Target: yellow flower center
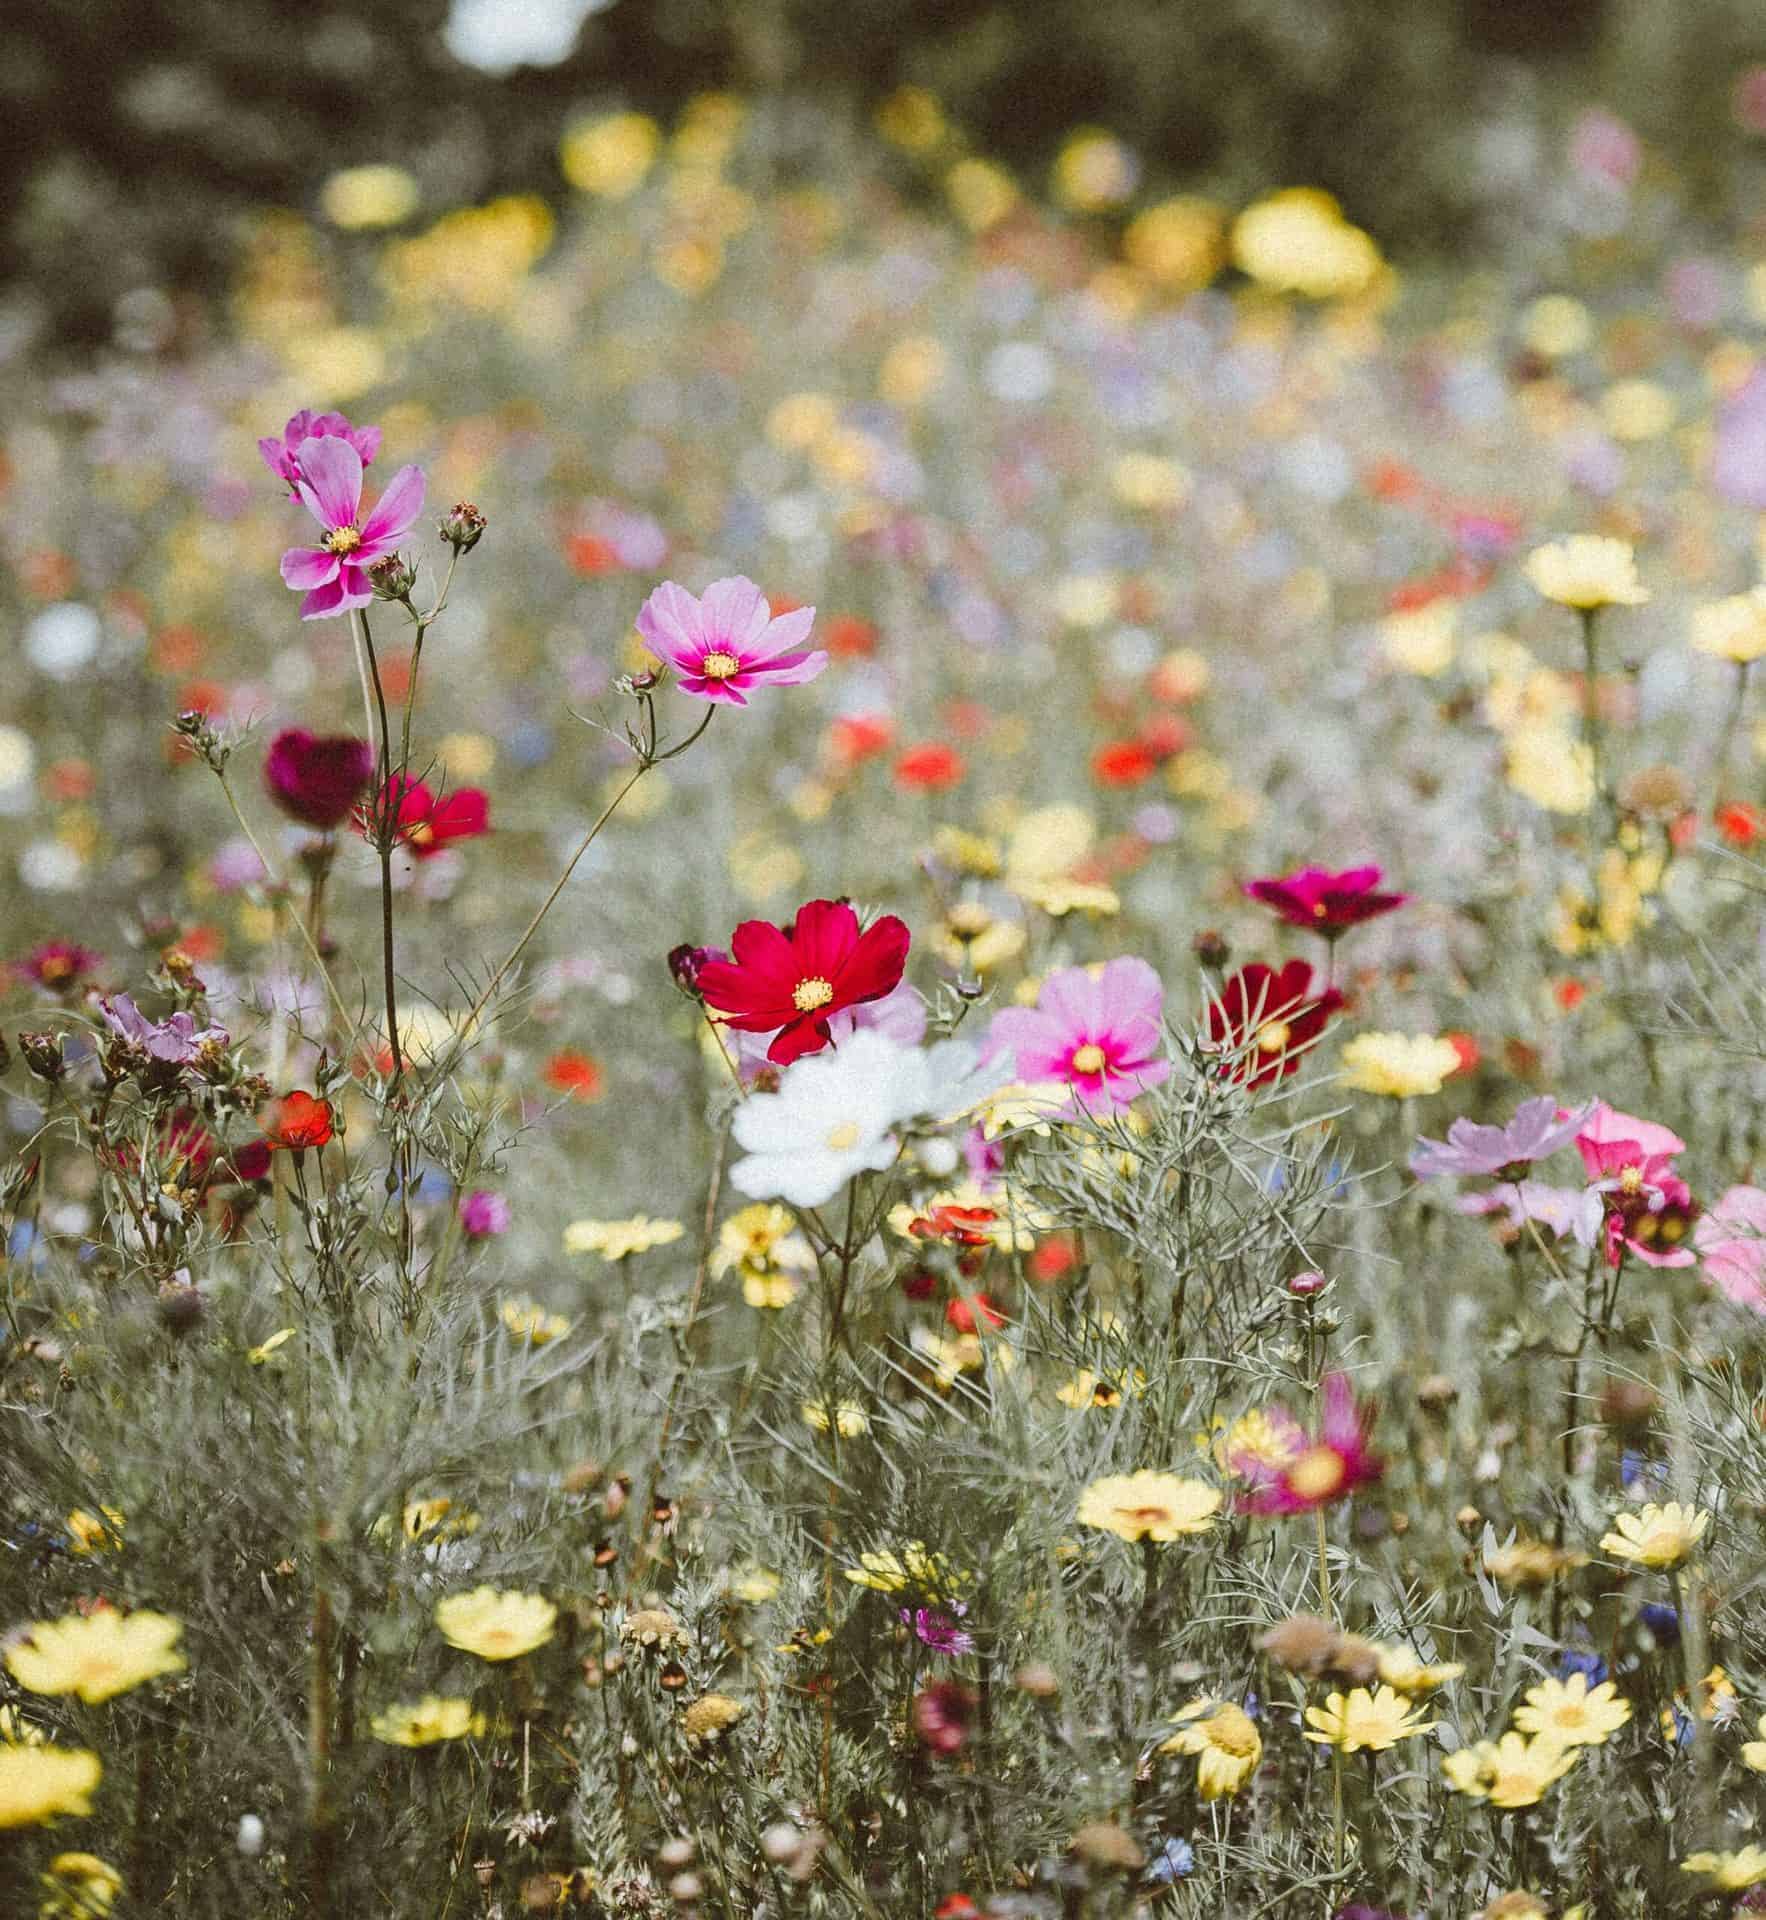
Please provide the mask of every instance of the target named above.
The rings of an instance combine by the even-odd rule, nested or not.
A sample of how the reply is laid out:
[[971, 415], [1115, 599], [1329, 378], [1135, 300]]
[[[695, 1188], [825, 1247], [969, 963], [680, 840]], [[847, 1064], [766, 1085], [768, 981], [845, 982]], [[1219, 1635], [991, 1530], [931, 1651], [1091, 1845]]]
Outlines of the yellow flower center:
[[1309, 1449], [1295, 1461], [1288, 1474], [1289, 1485], [1296, 1494], [1307, 1500], [1321, 1500], [1336, 1492], [1344, 1481], [1344, 1466], [1341, 1456], [1330, 1446], [1316, 1446]]
[[1212, 1744], [1221, 1751], [1237, 1758], [1251, 1758], [1259, 1752], [1260, 1741], [1254, 1725], [1243, 1711], [1229, 1703], [1218, 1710], [1207, 1724], [1207, 1730]]
[[1275, 1020], [1267, 1023], [1258, 1031], [1256, 1042], [1258, 1050], [1264, 1054], [1275, 1055], [1286, 1051], [1291, 1041], [1292, 1031], [1288, 1022]]
[[1073, 1072], [1086, 1076], [1102, 1074], [1107, 1064], [1107, 1057], [1103, 1049], [1095, 1043], [1088, 1043], [1078, 1048], [1072, 1056], [1070, 1065]]
[[834, 999], [834, 989], [829, 981], [820, 977], [810, 977], [800, 981], [793, 990], [793, 1004], [800, 1013], [809, 1013], [826, 1005]]
[[858, 1143], [861, 1130], [856, 1122], [847, 1121], [830, 1130], [826, 1137], [826, 1145], [828, 1149], [838, 1152], [848, 1151]]
[[328, 531], [321, 544], [324, 549], [338, 556], [344, 556], [356, 552], [362, 544], [362, 534], [353, 524]]
[[1173, 1517], [1169, 1508], [1158, 1504], [1134, 1507], [1120, 1506], [1114, 1509], [1120, 1518], [1138, 1528], [1147, 1528], [1170, 1521]]
[[1633, 1196], [1641, 1191], [1643, 1180], [1641, 1169], [1634, 1165], [1627, 1165], [1621, 1169], [1619, 1177], [1619, 1191], [1624, 1194]]
[[725, 651], [714, 651], [706, 654], [700, 664], [700, 675], [705, 678], [723, 680], [733, 677], [742, 669], [739, 657]]

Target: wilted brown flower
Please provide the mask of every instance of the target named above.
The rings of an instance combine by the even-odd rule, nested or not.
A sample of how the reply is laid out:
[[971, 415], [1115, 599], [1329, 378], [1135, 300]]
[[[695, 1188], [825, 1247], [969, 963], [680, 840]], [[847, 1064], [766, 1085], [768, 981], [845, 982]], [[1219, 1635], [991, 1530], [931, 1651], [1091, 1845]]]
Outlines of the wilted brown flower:
[[1076, 1830], [1069, 1843], [1070, 1850], [1077, 1859], [1094, 1868], [1126, 1872], [1138, 1871], [1145, 1863], [1145, 1852], [1128, 1832], [1111, 1822], [1090, 1822]]
[[690, 1747], [697, 1751], [704, 1751], [720, 1743], [746, 1712], [745, 1703], [729, 1696], [717, 1693], [708, 1693], [692, 1703], [686, 1710], [681, 1723], [683, 1736]]
[[1483, 1563], [1486, 1571], [1500, 1584], [1518, 1588], [1542, 1586], [1588, 1563], [1588, 1555], [1564, 1550], [1546, 1542], [1518, 1539], [1509, 1545], [1491, 1549], [1485, 1553]]

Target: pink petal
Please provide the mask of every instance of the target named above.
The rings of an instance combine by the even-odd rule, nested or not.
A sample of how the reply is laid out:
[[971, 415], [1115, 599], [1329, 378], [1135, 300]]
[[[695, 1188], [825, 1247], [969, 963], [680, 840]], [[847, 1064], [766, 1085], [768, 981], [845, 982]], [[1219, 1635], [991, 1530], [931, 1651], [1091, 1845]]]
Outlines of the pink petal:
[[803, 607], [771, 619], [756, 639], [757, 648], [766, 659], [773, 659], [801, 646], [808, 637], [815, 617], [815, 607]]
[[829, 656], [825, 651], [817, 650], [811, 652], [779, 655], [749, 663], [745, 674], [783, 685], [801, 684], [814, 679], [827, 667]]
[[426, 487], [425, 477], [419, 467], [407, 465], [394, 474], [362, 529], [363, 544], [394, 542], [409, 529], [422, 508]]
[[702, 631], [709, 645], [745, 655], [752, 653], [771, 619], [770, 607], [756, 584], [741, 575], [712, 582], [701, 598]]
[[703, 699], [716, 703], [744, 707], [749, 703], [733, 679], [710, 678], [687, 674], [678, 683], [679, 691], [689, 696]]
[[324, 586], [336, 578], [341, 564], [336, 554], [320, 549], [296, 549], [285, 551], [280, 564], [281, 576], [288, 587], [297, 591], [306, 591]]
[[359, 507], [362, 487], [362, 461], [353, 446], [337, 436], [303, 439], [296, 455], [303, 476], [298, 485], [300, 499], [321, 523], [330, 530], [354, 524]]
[[636, 629], [651, 650], [683, 671], [695, 669], [707, 649], [703, 637], [699, 601], [675, 582], [664, 582], [647, 598], [636, 619]]
[[306, 620], [330, 617], [345, 611], [345, 588], [340, 574], [338, 578], [315, 588], [305, 596], [301, 609], [301, 619]]

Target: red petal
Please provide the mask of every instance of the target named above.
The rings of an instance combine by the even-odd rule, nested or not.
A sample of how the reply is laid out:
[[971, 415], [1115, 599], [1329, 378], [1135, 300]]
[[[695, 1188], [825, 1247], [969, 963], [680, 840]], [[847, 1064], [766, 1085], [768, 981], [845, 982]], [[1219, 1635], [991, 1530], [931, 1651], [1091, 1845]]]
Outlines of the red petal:
[[891, 992], [900, 983], [912, 938], [905, 923], [895, 916], [884, 916], [861, 935], [837, 976], [828, 976], [836, 989], [837, 1005], [847, 1006], [877, 999]]

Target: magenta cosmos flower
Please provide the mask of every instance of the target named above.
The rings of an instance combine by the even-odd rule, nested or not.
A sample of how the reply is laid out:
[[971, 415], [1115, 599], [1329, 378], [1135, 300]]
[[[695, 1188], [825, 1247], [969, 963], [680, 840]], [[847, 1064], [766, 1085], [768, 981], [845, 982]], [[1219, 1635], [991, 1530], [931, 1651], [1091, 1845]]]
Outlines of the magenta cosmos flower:
[[1348, 1375], [1336, 1371], [1320, 1381], [1320, 1413], [1317, 1437], [1312, 1439], [1286, 1409], [1279, 1407], [1264, 1410], [1279, 1444], [1231, 1454], [1228, 1463], [1232, 1472], [1248, 1484], [1236, 1501], [1239, 1511], [1255, 1514], [1296, 1514], [1331, 1503], [1382, 1477], [1383, 1463], [1368, 1444], [1374, 1409], [1357, 1403]]
[[1490, 1177], [1518, 1183], [1534, 1163], [1549, 1156], [1577, 1137], [1595, 1118], [1596, 1102], [1571, 1111], [1562, 1110], [1550, 1096], [1541, 1096], [1522, 1103], [1506, 1127], [1479, 1124], [1461, 1116], [1450, 1125], [1446, 1142], [1420, 1137], [1408, 1165], [1417, 1178]]
[[648, 597], [635, 623], [648, 648], [678, 670], [681, 691], [699, 699], [746, 706], [748, 693], [770, 685], [800, 684], [816, 678], [829, 664], [826, 651], [796, 651], [809, 636], [816, 609], [799, 608], [775, 618], [763, 593], [752, 581], [740, 576], [713, 582], [699, 599], [674, 582], [665, 582]]
[[1121, 956], [1096, 971], [1075, 967], [1050, 974], [1034, 1008], [1004, 1008], [992, 1021], [983, 1058], [1011, 1052], [1018, 1080], [1035, 1084], [1063, 1082], [1072, 1089], [1073, 1104], [1097, 1116], [1129, 1105], [1140, 1093], [1164, 1082], [1172, 1068], [1161, 1055], [1162, 985], [1151, 965], [1135, 956]]
[[301, 610], [303, 620], [328, 617], [367, 605], [373, 598], [366, 570], [372, 562], [393, 550], [422, 509], [426, 483], [420, 469], [409, 464], [394, 474], [371, 516], [362, 521], [363, 461], [354, 444], [341, 436], [309, 437], [300, 442], [296, 455], [300, 470], [295, 493], [326, 531], [317, 548], [292, 548], [283, 555], [280, 570], [286, 585], [305, 594]]
[[1274, 910], [1286, 923], [1317, 932], [1327, 939], [1334, 939], [1347, 928], [1404, 906], [1410, 897], [1403, 893], [1379, 891], [1383, 875], [1379, 866], [1371, 865], [1335, 872], [1311, 866], [1284, 877], [1264, 877], [1245, 884], [1244, 893]]
[[1630, 1116], [1597, 1101], [1594, 1114], [1575, 1138], [1589, 1181], [1576, 1231], [1584, 1245], [1602, 1245], [1607, 1265], [1618, 1269], [1627, 1250], [1652, 1267], [1679, 1267], [1694, 1264], [1694, 1253], [1683, 1243], [1698, 1212], [1689, 1188], [1673, 1171], [1672, 1157], [1685, 1150], [1685, 1142], [1665, 1127]]
[[356, 427], [340, 412], [317, 414], [303, 408], [289, 419], [280, 438], [259, 438], [259, 451], [270, 471], [289, 486], [291, 500], [299, 498], [298, 487], [303, 474], [298, 451], [306, 439], [340, 438], [355, 448], [364, 468], [371, 464], [381, 446], [382, 430], [375, 426]]
[[352, 736], [318, 736], [299, 728], [284, 730], [273, 739], [266, 754], [264, 770], [266, 786], [274, 802], [294, 819], [325, 832], [343, 825], [374, 774], [374, 752], [368, 741]]

